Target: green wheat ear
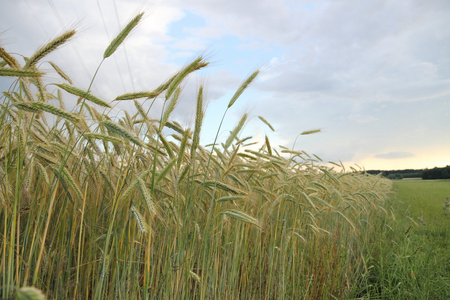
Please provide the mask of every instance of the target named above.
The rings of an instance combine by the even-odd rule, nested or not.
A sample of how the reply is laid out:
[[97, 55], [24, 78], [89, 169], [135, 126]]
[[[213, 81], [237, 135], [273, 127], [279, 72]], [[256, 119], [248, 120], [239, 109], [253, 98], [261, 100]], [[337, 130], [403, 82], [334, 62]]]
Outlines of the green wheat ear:
[[229, 108], [234, 104], [239, 97], [250, 84], [252, 83], [259, 73], [259, 69], [252, 74], [243, 82], [239, 88], [235, 93], [229, 102], [228, 107]]
[[247, 114], [244, 114], [240, 120], [238, 124], [233, 130], [230, 134], [230, 135], [226, 141], [225, 146], [224, 144], [224, 149], [227, 149], [231, 144], [238, 134], [242, 129], [247, 119]]
[[29, 68], [34, 66], [40, 60], [45, 56], [66, 42], [75, 34], [75, 30], [70, 30], [66, 32], [65, 32], [37, 50], [33, 56], [27, 60], [26, 65], [25, 63], [25, 68]]
[[259, 119], [264, 123], [273, 131], [275, 131], [275, 130], [271, 124], [264, 118], [262, 116], [258, 116]]
[[0, 67], [0, 76], [4, 76], [13, 77], [11, 76], [18, 77], [39, 77], [44, 74], [35, 70], [22, 69], [12, 68], [8, 68]]
[[127, 25], [114, 40], [113, 40], [105, 51], [103, 57], [105, 59], [112, 55], [129, 34], [137, 25], [141, 19], [144, 13], [142, 12], [132, 19]]
[[56, 84], [56, 86], [57, 86], [71, 94], [81, 97], [94, 103], [101, 106], [111, 108], [109, 104], [102, 100], [87, 92], [80, 89], [67, 84], [62, 83], [64, 84]]
[[42, 300], [46, 299], [46, 298], [42, 291], [36, 288], [32, 287], [23, 287], [16, 290], [16, 294], [15, 299], [22, 300], [27, 300], [25, 299], [34, 300]]
[[129, 132], [126, 129], [119, 125], [108, 120], [106, 120], [101, 123], [109, 130], [114, 133], [119, 135], [126, 139], [127, 139], [137, 145], [142, 147], [144, 145], [143, 144], [139, 139], [135, 137]]

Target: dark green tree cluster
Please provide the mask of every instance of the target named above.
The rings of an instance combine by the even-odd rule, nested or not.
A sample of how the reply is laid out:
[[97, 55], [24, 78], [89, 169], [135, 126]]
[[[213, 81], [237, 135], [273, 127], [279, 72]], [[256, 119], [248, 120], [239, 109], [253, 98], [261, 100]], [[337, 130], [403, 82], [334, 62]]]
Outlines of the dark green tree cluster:
[[415, 178], [421, 178], [424, 170], [420, 169], [405, 169], [401, 170], [373, 170], [365, 171], [368, 173], [374, 175], [381, 173], [382, 176], [391, 179]]
[[446, 167], [440, 168], [436, 167], [432, 169], [427, 169], [423, 171], [422, 175], [422, 179], [426, 180], [429, 179], [450, 179], [450, 167], [448, 164]]
[[403, 176], [399, 173], [392, 173], [386, 176], [388, 179], [395, 180], [403, 179]]

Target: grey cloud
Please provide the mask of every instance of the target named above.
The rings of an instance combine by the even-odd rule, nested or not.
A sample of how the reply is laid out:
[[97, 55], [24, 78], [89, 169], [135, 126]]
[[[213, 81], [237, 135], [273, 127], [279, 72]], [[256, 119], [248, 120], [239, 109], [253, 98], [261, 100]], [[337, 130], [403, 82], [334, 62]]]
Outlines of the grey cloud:
[[449, 94], [450, 60], [447, 52], [450, 42], [450, 25], [447, 17], [450, 10], [450, 5], [445, 1], [438, 1], [428, 4], [418, 1], [322, 1], [294, 3], [285, 1], [246, 1], [244, 5], [237, 6], [231, 1], [218, 1], [210, 2], [197, 0], [188, 2], [187, 6], [200, 12], [204, 18], [209, 20], [207, 29], [210, 33], [215, 30], [216, 36], [210, 35], [214, 38], [231, 34], [241, 37], [245, 41], [249, 37], [255, 37], [268, 44], [274, 43], [290, 48], [267, 71], [267, 78], [272, 78], [264, 84], [264, 91], [299, 93], [320, 92], [326, 95], [339, 95], [353, 99], [369, 101], [403, 101], [422, 100], [433, 96]]
[[[381, 152], [399, 149], [410, 149], [425, 144], [435, 148], [443, 140], [443, 128], [449, 128], [448, 107], [450, 91], [450, 58], [448, 50], [450, 46], [450, 0], [427, 1], [409, 0], [390, 1], [384, 0], [370, 1], [336, 0], [310, 1], [258, 0], [240, 1], [218, 0], [160, 0], [167, 8], [154, 10], [149, 6], [150, 14], [116, 53], [114, 59], [106, 60], [93, 86], [93, 93], [111, 100], [121, 93], [153, 89], [182, 67], [172, 61], [185, 54], [187, 62], [196, 50], [195, 44], [212, 45], [222, 37], [236, 36], [242, 40], [241, 45], [232, 45], [238, 49], [276, 45], [280, 49], [257, 82], [248, 89], [259, 93], [258, 104], [252, 113], [263, 116], [274, 124], [282, 140], [291, 142], [300, 131], [324, 127], [324, 133], [300, 138], [299, 147], [330, 160], [350, 160], [379, 153], [380, 158], [396, 154]], [[110, 38], [106, 34], [98, 8], [89, 1], [79, 1], [71, 11], [55, 2], [65, 26], [75, 23], [81, 24], [81, 33], [69, 46], [50, 56], [81, 88], [86, 87], [102, 56], [102, 52], [119, 28], [112, 5], [102, 7]], [[60, 32], [62, 27], [46, 1], [0, 1], [0, 11], [11, 11], [0, 18], [0, 27], [7, 31], [0, 33], [0, 42], [8, 51], [30, 55], [41, 45]], [[184, 87], [182, 98], [174, 113], [175, 118], [190, 121], [195, 117], [195, 102], [198, 85], [205, 82], [207, 101], [214, 101], [235, 90], [242, 80], [226, 72], [218, 72], [222, 67], [212, 65], [205, 71], [191, 77]], [[180, 42], [167, 34], [170, 23], [183, 17], [183, 9], [205, 19], [206, 27], [185, 28], [186, 35]], [[143, 7], [139, 1], [117, 1], [122, 26], [136, 10]], [[129, 108], [129, 103], [118, 103], [118, 109]], [[418, 127], [422, 128], [419, 136], [411, 137]], [[75, 50], [83, 57], [81, 62]], [[127, 70], [129, 62], [132, 74]], [[85, 64], [86, 72], [80, 62]]]

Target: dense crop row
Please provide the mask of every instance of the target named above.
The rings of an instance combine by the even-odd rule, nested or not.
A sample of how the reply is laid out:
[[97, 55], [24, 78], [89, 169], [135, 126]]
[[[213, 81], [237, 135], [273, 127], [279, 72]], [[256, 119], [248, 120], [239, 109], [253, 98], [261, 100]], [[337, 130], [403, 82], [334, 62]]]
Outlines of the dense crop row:
[[[42, 47], [22, 65], [2, 47], [0, 75], [17, 77], [9, 90], [3, 93], [0, 108], [0, 297], [11, 297], [19, 286], [35, 286], [50, 296], [59, 298], [182, 299], [198, 297], [202, 299], [261, 298], [302, 298], [315, 299], [346, 296], [360, 276], [366, 272], [365, 256], [373, 236], [374, 219], [385, 212], [382, 206], [390, 189], [390, 182], [379, 177], [344, 171], [338, 164], [333, 169], [320, 164], [320, 160], [301, 151], [272, 147], [268, 139], [256, 148], [251, 137], [239, 138], [246, 114], [224, 143], [216, 140], [210, 147], [203, 147], [199, 140], [203, 116], [203, 86], [198, 91], [196, 122], [193, 129], [185, 128], [171, 119], [171, 114], [180, 98], [180, 83], [191, 73], [208, 65], [203, 57], [199, 57], [153, 91], [120, 95], [115, 101], [134, 101], [136, 111], [113, 118], [107, 114], [113, 103], [71, 85], [70, 77], [53, 63], [54, 70], [68, 83], [57, 84], [54, 92], [50, 93], [36, 64], [76, 33], [69, 31]], [[140, 19], [139, 14], [105, 50], [104, 60], [110, 56]], [[146, 101], [163, 101], [164, 108], [159, 119], [151, 119], [141, 104]], [[243, 82], [229, 102], [222, 118], [259, 73], [255, 72]], [[74, 109], [66, 110], [64, 97], [78, 101]]]

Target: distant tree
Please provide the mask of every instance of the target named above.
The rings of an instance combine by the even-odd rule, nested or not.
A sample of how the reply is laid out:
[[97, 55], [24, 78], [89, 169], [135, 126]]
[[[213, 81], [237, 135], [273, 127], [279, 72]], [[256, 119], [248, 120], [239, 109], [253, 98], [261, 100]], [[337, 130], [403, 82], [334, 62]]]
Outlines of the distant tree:
[[403, 179], [403, 176], [399, 173], [392, 173], [388, 175], [387, 178], [393, 180], [398, 180]]
[[431, 179], [450, 179], [450, 166], [446, 165], [448, 166], [441, 168], [435, 167], [432, 169], [427, 169], [423, 171], [422, 175], [422, 179], [426, 180]]

